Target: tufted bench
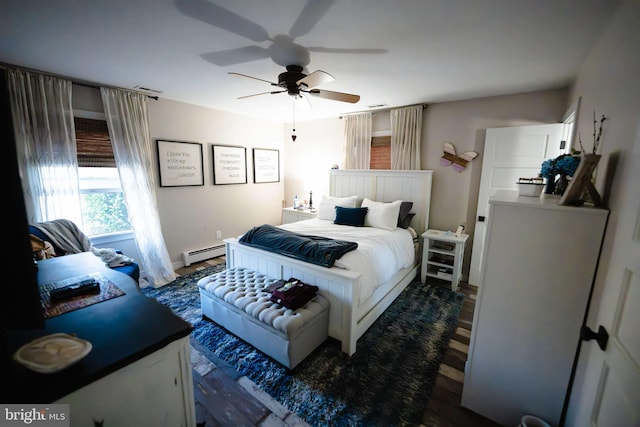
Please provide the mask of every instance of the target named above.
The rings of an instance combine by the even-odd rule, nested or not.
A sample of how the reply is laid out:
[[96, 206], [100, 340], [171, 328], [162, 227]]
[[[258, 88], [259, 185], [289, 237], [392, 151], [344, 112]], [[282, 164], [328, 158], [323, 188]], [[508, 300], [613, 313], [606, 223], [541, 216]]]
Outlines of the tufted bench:
[[291, 370], [324, 341], [328, 336], [328, 325], [329, 301], [320, 295], [316, 296], [304, 306], [295, 311], [270, 301], [270, 293], [264, 289], [278, 280], [246, 268], [235, 267], [212, 275], [204, 277], [198, 281], [201, 302], [202, 314], [287, 367]]

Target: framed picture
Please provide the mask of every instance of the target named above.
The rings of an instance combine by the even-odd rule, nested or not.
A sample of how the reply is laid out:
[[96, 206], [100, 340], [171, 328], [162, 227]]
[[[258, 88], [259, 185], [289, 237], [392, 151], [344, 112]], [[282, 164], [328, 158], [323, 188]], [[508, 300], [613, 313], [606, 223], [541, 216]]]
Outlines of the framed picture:
[[280, 181], [279, 168], [279, 151], [274, 149], [265, 149], [253, 148], [253, 163], [254, 183], [265, 183], [278, 182]]
[[203, 153], [202, 144], [198, 143], [162, 140], [157, 140], [157, 149], [160, 183], [160, 187], [192, 186], [200, 186], [204, 185], [203, 163]]
[[213, 163], [214, 185], [235, 184], [247, 184], [246, 150], [246, 147], [219, 145], [213, 145]]
[[583, 202], [582, 197], [586, 190], [592, 202], [596, 206], [601, 206], [602, 202], [601, 198], [597, 190], [591, 181], [592, 175], [601, 157], [600, 155], [590, 154], [581, 156], [581, 160], [568, 186], [558, 202], [561, 205], [581, 205]]

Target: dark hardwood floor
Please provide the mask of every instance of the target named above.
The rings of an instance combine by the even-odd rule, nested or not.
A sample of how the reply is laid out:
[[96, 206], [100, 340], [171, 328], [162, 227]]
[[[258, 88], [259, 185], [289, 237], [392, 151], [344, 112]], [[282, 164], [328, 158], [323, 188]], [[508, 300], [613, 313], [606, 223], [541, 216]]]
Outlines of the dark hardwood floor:
[[[207, 352], [208, 351], [192, 339], [192, 357], [196, 406], [196, 416], [199, 426], [307, 426], [305, 422], [260, 390], [245, 377], [241, 377], [234, 369]], [[466, 295], [456, 331], [452, 338], [439, 371], [434, 390], [424, 411], [422, 427], [496, 427], [500, 425], [460, 406], [464, 376], [464, 368], [467, 357], [477, 291], [477, 287], [462, 282], [458, 291]], [[205, 261], [177, 270], [176, 274], [186, 274], [213, 265], [225, 262], [224, 256]], [[447, 282], [432, 279], [429, 283], [436, 286], [450, 287]]]

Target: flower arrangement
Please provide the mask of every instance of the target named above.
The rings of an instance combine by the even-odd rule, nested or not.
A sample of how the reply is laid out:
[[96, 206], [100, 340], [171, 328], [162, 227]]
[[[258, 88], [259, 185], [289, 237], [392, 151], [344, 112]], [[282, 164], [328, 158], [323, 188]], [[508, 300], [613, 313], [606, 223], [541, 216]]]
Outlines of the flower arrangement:
[[553, 159], [548, 159], [543, 162], [541, 167], [540, 176], [547, 178], [555, 178], [556, 175], [567, 176], [573, 176], [576, 170], [580, 160], [579, 157], [569, 154], [563, 154]]

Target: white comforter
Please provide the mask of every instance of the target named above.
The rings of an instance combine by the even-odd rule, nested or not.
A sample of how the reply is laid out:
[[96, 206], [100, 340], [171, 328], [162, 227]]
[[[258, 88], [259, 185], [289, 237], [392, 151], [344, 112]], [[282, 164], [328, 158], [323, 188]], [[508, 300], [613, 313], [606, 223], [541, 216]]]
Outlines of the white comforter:
[[391, 231], [370, 227], [355, 227], [335, 224], [331, 221], [318, 219], [311, 219], [293, 223], [285, 224], [278, 227], [302, 234], [313, 235], [354, 242], [358, 242], [358, 248], [354, 251], [349, 252], [336, 261], [334, 266], [362, 273], [361, 288], [358, 304], [361, 303], [371, 296], [375, 289], [390, 279], [398, 270], [413, 265], [415, 256], [412, 234], [408, 230], [400, 228]]

